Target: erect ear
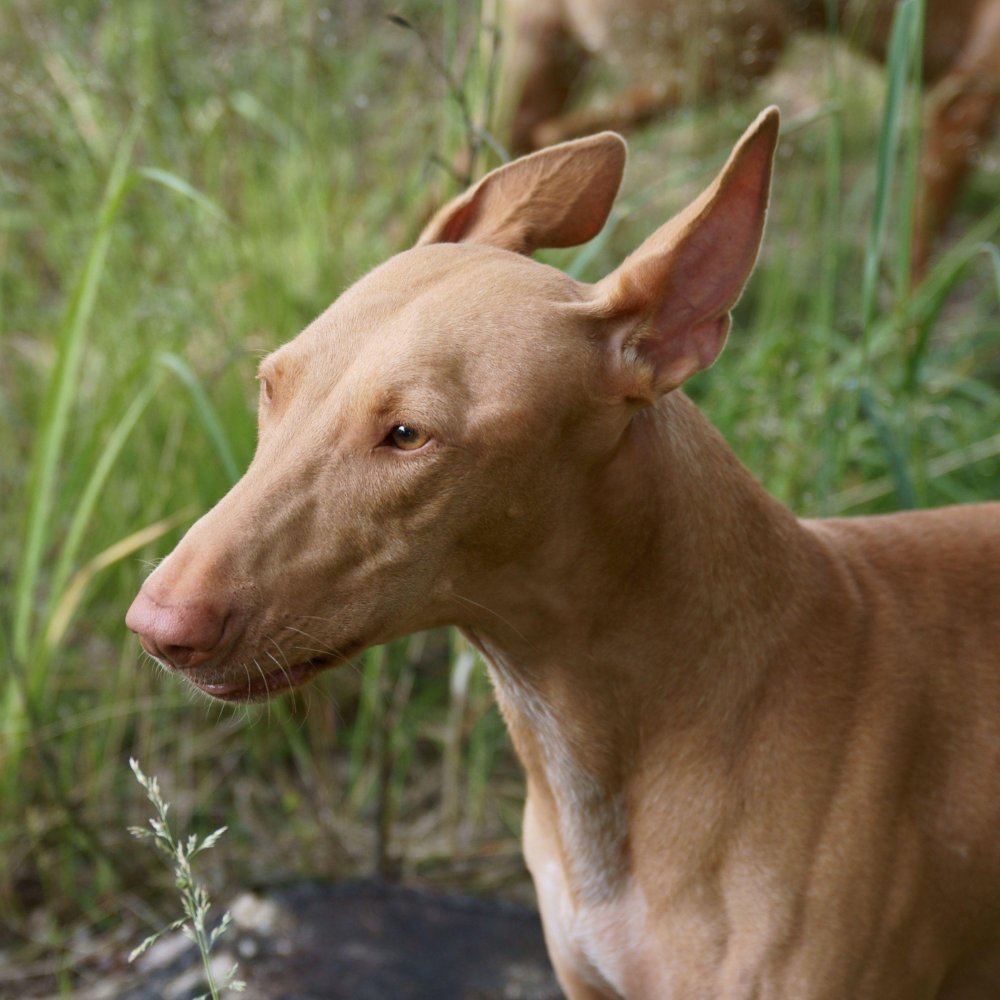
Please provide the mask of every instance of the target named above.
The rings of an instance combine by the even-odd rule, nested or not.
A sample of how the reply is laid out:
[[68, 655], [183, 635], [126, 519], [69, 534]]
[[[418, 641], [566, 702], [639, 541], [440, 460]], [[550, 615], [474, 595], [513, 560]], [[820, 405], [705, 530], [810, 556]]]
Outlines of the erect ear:
[[604, 225], [621, 182], [626, 154], [625, 141], [615, 133], [607, 132], [556, 145], [508, 163], [483, 177], [476, 185], [444, 206], [425, 227], [418, 240], [417, 245], [442, 242], [468, 242], [486, 244], [526, 255], [537, 249], [576, 246], [594, 237]]
[[781, 120], [777, 107], [769, 107], [747, 129], [715, 180], [695, 201], [646, 240], [621, 266], [596, 285], [590, 307], [606, 326], [629, 396], [651, 402], [713, 363], [723, 347], [731, 322], [730, 310], [737, 301], [755, 263], [764, 228], [773, 158]]

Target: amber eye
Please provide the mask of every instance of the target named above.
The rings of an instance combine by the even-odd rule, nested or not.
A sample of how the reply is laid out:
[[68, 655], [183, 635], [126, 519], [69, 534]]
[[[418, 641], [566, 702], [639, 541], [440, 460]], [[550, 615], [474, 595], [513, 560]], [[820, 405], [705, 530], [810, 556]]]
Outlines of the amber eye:
[[405, 424], [398, 424], [392, 429], [387, 437], [387, 442], [398, 449], [411, 451], [418, 449], [428, 441], [429, 437], [425, 432]]

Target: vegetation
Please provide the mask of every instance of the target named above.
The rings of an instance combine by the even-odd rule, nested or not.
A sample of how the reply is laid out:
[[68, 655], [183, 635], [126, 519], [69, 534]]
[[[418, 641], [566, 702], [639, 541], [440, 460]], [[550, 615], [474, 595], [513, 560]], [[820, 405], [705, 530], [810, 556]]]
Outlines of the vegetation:
[[150, 819], [148, 827], [133, 827], [128, 830], [136, 839], [149, 840], [165, 857], [174, 876], [175, 886], [180, 896], [183, 916], [145, 938], [127, 957], [131, 964], [167, 933], [179, 929], [197, 946], [208, 991], [195, 1000], [218, 1000], [224, 991], [243, 992], [246, 984], [237, 978], [238, 963], [223, 973], [219, 982], [212, 961], [212, 950], [231, 925], [231, 914], [227, 910], [215, 928], [210, 928], [207, 922], [211, 904], [208, 889], [194, 874], [191, 862], [196, 856], [214, 847], [227, 828], [222, 827], [202, 839], [193, 834], [185, 839], [172, 831], [168, 818], [169, 804], [162, 798], [157, 779], [146, 776], [135, 759], [129, 759], [130, 767], [154, 808], [156, 815]]
[[[457, 634], [425, 635], [367, 653], [297, 696], [254, 710], [211, 706], [143, 662], [121, 619], [145, 571], [238, 476], [254, 450], [255, 358], [293, 335], [356, 277], [412, 240], [433, 205], [456, 190], [447, 168], [469, 150], [468, 127], [488, 114], [495, 36], [461, 3], [408, 2], [393, 23], [359, 0], [224, 3], [82, 0], [43, 5], [17, 0], [0, 10], [0, 493], [4, 518], [0, 554], [0, 944], [19, 948], [18, 975], [44, 954], [46, 981], [70, 995], [77, 956], [131, 924], [129, 941], [163, 924], [155, 861], [131, 849], [125, 826], [140, 822], [145, 802], [127, 767], [132, 755], [162, 779], [184, 829], [231, 831], [214, 849], [216, 877], [237, 886], [300, 874], [342, 875], [375, 869], [493, 889], [525, 884], [516, 848], [521, 788], [482, 668]], [[962, 214], [925, 283], [911, 295], [906, 268], [916, 133], [909, 53], [919, 32], [919, 9], [909, 0], [887, 75], [817, 39], [802, 41], [775, 79], [739, 105], [690, 110], [634, 139], [625, 195], [605, 232], [585, 249], [544, 255], [584, 279], [599, 277], [706, 181], [757, 108], [776, 98], [787, 112], [766, 247], [723, 358], [691, 391], [763, 483], [804, 515], [870, 511], [996, 497], [1000, 463], [1000, 175], [988, 155], [964, 196]], [[479, 165], [496, 155], [474, 142]]]

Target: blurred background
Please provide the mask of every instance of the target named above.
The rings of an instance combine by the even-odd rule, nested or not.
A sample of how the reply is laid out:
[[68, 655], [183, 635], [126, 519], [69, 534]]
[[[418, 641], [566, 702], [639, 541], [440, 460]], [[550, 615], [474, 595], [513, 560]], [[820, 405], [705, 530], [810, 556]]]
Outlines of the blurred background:
[[[172, 872], [125, 828], [145, 821], [151, 809], [127, 764], [130, 756], [158, 778], [178, 828], [204, 833], [228, 825], [203, 874], [217, 898], [295, 878], [369, 876], [532, 900], [518, 846], [522, 785], [483, 667], [457, 633], [438, 632], [370, 651], [291, 698], [246, 710], [210, 705], [145, 660], [122, 618], [144, 573], [239, 476], [255, 448], [256, 359], [292, 336], [376, 262], [409, 246], [435, 206], [503, 157], [502, 141], [486, 135], [495, 114], [504, 38], [494, 2], [403, 0], [395, 8], [358, 0], [75, 0], [10, 0], [0, 8], [0, 785], [0, 996], [72, 995], [94, 970], [121, 961], [139, 939], [171, 919]], [[598, 279], [710, 179], [747, 123], [765, 103], [779, 103], [785, 118], [765, 247], [720, 363], [690, 383], [692, 394], [762, 483], [802, 515], [852, 514], [998, 497], [1000, 487], [1000, 146], [995, 135], [983, 146], [925, 280], [913, 290], [908, 269], [920, 103], [905, 59], [879, 66], [822, 34], [796, 35], [773, 73], [738, 98], [689, 105], [633, 135], [624, 193], [605, 232], [586, 248], [539, 256], [584, 280]], [[596, 71], [582, 83], [596, 98], [614, 83]]]

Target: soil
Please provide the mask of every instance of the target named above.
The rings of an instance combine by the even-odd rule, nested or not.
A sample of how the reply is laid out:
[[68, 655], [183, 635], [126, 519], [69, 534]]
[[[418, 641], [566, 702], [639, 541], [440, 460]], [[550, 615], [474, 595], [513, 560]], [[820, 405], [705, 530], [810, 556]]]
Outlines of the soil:
[[[373, 882], [326, 884], [311, 882], [237, 897], [230, 907], [232, 925], [220, 939], [212, 966], [220, 977], [238, 960], [240, 978], [246, 981], [245, 1000], [562, 1000], [547, 957], [537, 912], [507, 901], [477, 899]], [[80, 1000], [190, 1000], [205, 992], [203, 969], [194, 946], [179, 932], [164, 937], [139, 960], [127, 980], [107, 978], [75, 994]]]

